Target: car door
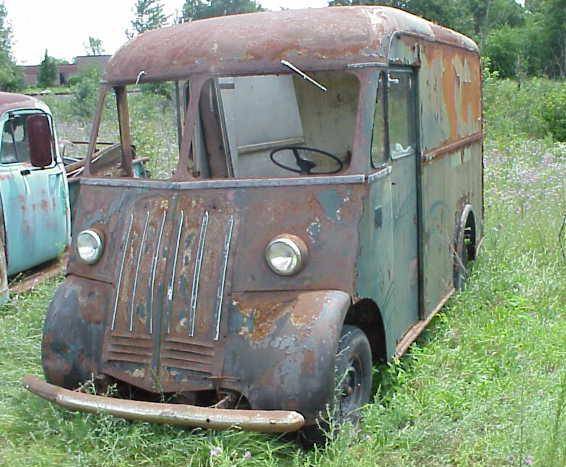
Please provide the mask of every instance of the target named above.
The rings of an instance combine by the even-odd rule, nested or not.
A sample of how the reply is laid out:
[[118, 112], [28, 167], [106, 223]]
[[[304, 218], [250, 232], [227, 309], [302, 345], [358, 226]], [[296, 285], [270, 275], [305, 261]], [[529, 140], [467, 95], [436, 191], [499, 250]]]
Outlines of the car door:
[[358, 295], [362, 297], [369, 297], [375, 301], [381, 311], [388, 347], [387, 352], [390, 356], [394, 351], [394, 342], [397, 334], [394, 324], [396, 310], [394, 273], [395, 269], [394, 258], [394, 246], [392, 204], [391, 166], [386, 149], [385, 86], [386, 71], [380, 71], [375, 74], [376, 102], [373, 116], [370, 155], [371, 168], [367, 178], [368, 184], [368, 193], [364, 219], [360, 226], [362, 238], [360, 242], [360, 250], [358, 268]]
[[398, 330], [397, 341], [419, 318], [419, 292], [418, 233], [417, 190], [417, 144], [416, 132], [415, 91], [416, 83], [414, 73], [409, 69], [400, 69], [387, 72], [387, 107], [388, 151], [391, 168], [391, 177], [394, 253], [394, 274], [396, 311], [394, 317], [394, 327]]
[[64, 250], [69, 241], [69, 219], [68, 190], [63, 165], [58, 156], [51, 166], [44, 168], [32, 167], [29, 158], [29, 147], [26, 128], [27, 116], [43, 111], [36, 109], [9, 112], [1, 119], [2, 131], [2, 140], [0, 150], [0, 171], [2, 175], [0, 182], [0, 195], [3, 207], [7, 266], [8, 275], [13, 275], [55, 258]]

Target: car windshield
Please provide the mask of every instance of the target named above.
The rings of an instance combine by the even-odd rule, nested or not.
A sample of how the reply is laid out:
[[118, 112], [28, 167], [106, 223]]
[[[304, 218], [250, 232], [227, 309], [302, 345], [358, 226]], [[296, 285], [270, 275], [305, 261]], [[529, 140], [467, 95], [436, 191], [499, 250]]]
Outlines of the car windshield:
[[[308, 74], [316, 83], [299, 74], [265, 75], [217, 78], [209, 81], [202, 90], [199, 105], [200, 118], [196, 128], [194, 157], [200, 176], [204, 178], [248, 177], [276, 177], [307, 176], [338, 173], [346, 169], [350, 163], [358, 105], [359, 83], [357, 77], [345, 72], [318, 72]], [[322, 84], [326, 91], [315, 83]]]

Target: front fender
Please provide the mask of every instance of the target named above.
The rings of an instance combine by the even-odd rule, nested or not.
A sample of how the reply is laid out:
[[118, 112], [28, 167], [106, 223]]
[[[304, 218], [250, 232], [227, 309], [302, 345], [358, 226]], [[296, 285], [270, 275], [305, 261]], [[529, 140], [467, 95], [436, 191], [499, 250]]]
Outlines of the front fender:
[[57, 290], [54, 297], [49, 306], [44, 325], [42, 347], [42, 362], [46, 380], [50, 383], [74, 390], [78, 385], [91, 378], [93, 374], [98, 374], [104, 329], [104, 312], [107, 308], [109, 299], [112, 295], [110, 285], [69, 275]]
[[233, 386], [239, 389], [247, 398], [253, 409], [272, 410], [291, 410], [300, 412], [305, 418], [307, 424], [312, 424], [318, 415], [325, 410], [333, 395], [335, 355], [344, 318], [351, 303], [350, 296], [342, 291], [326, 290], [303, 292], [269, 292], [234, 294], [230, 309], [229, 331], [225, 346], [224, 375], [233, 377], [239, 382]]

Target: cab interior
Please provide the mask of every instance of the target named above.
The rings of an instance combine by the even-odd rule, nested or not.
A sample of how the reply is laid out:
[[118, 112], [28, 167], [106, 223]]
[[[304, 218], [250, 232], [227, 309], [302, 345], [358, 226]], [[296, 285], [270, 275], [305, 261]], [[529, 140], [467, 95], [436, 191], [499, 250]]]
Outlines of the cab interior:
[[[311, 75], [314, 80], [326, 87], [326, 91], [297, 75], [268, 75], [213, 79], [206, 83], [201, 94], [199, 106], [200, 117], [197, 124], [195, 138], [195, 161], [201, 178], [223, 178], [288, 177], [337, 173], [348, 168], [351, 158], [358, 107], [359, 82], [357, 76], [342, 72], [319, 72]], [[298, 157], [311, 162], [306, 170], [298, 164], [293, 148], [298, 148]]]

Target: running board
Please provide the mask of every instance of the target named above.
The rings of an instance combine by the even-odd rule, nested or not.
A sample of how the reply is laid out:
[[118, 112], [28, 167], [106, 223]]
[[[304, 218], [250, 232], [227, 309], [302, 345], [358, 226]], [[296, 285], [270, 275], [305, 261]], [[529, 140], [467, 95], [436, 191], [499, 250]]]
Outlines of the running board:
[[398, 358], [405, 354], [408, 349], [430, 322], [433, 318], [442, 308], [454, 293], [456, 289], [452, 288], [452, 290], [443, 298], [432, 312], [428, 315], [426, 319], [418, 321], [417, 323], [410, 328], [397, 345], [394, 357]]

